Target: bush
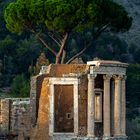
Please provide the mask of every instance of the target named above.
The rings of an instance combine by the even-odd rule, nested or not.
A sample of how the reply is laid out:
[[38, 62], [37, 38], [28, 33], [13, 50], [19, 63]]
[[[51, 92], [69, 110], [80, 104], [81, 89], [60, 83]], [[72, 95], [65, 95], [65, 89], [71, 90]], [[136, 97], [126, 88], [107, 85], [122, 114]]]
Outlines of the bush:
[[29, 97], [30, 90], [30, 86], [29, 81], [25, 78], [23, 74], [21, 75], [17, 75], [13, 80], [13, 82], [11, 88], [11, 94], [13, 94], [13, 96], [18, 97]]

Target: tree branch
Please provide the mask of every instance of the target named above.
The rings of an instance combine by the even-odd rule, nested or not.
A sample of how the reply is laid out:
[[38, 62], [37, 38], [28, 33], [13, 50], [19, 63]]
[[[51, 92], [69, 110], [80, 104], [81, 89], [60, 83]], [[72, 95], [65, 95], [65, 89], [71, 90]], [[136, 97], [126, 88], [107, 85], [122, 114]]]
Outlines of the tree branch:
[[37, 37], [41, 42], [52, 54], [56, 56], [57, 54], [53, 49], [49, 47], [43, 39], [38, 35], [37, 36]]
[[[91, 43], [90, 43], [86, 46], [79, 52], [69, 59], [66, 63], [67, 64], [71, 63], [72, 61], [83, 54], [91, 45]], [[103, 31], [105, 31], [110, 24], [110, 23], [107, 24], [98, 29], [95, 34], [93, 40], [95, 41], [100, 35]]]
[[53, 36], [50, 32], [48, 34], [51, 39], [59, 46], [61, 46], [61, 43], [60, 45], [61, 42], [59, 43]]
[[68, 33], [65, 33], [64, 38], [63, 38], [61, 46], [58, 53], [57, 52], [56, 60], [56, 64], [58, 64], [60, 60], [60, 56], [61, 56], [65, 46], [67, 40], [69, 35]]
[[41, 37], [40, 35], [33, 30], [29, 30], [34, 34], [35, 34], [36, 38], [50, 51], [54, 56], [57, 56], [57, 53], [50, 47], [48, 45]]
[[110, 23], [109, 23], [105, 25], [104, 25], [99, 28], [98, 29], [94, 35], [94, 40], [98, 38], [103, 31], [104, 31], [109, 27]]
[[83, 54], [87, 48], [88, 47], [84, 47], [81, 51], [69, 59], [66, 63], [67, 64], [71, 63], [72, 61]]
[[66, 50], [63, 49], [61, 60], [61, 64], [63, 64], [67, 54]]

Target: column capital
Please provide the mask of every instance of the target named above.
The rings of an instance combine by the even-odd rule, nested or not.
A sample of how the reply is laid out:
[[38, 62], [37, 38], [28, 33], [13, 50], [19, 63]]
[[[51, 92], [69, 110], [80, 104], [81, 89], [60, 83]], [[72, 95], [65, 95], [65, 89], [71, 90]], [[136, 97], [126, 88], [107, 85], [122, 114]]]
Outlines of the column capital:
[[113, 76], [114, 80], [122, 80], [123, 79], [123, 75], [113, 75], [112, 78]]
[[98, 74], [88, 74], [88, 79], [90, 80], [91, 79], [95, 79], [97, 75]]
[[110, 80], [112, 76], [113, 75], [105, 74], [107, 75], [103, 75], [103, 79], [106, 80]]

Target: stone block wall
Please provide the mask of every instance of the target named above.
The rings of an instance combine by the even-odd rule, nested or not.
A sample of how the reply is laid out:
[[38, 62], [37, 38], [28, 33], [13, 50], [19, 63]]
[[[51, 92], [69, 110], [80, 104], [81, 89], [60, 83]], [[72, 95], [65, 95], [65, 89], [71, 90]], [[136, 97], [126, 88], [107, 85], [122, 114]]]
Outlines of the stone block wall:
[[43, 81], [42, 85], [40, 85], [41, 87], [40, 98], [38, 99], [39, 101], [38, 117], [37, 120], [36, 125], [32, 130], [30, 139], [33, 140], [49, 140], [50, 138], [48, 134], [49, 134], [49, 86], [48, 88], [49, 79], [47, 78], [46, 77]]
[[30, 134], [31, 125], [30, 108], [30, 99], [28, 98], [10, 98], [6, 99], [1, 99], [0, 102], [0, 134], [4, 134], [18, 135], [22, 133], [25, 137], [28, 137]]
[[31, 78], [31, 82], [30, 83], [31, 87], [30, 92], [30, 108], [31, 120], [31, 124], [33, 128], [35, 126], [37, 122], [38, 114], [39, 102], [41, 91], [42, 85], [44, 78], [48, 76], [47, 74], [42, 74], [44, 75], [38, 75]]
[[0, 102], [0, 108], [1, 106], [0, 111], [0, 133], [5, 134], [7, 134], [9, 131], [9, 112], [10, 114], [9, 110], [10, 106], [9, 99], [1, 99]]

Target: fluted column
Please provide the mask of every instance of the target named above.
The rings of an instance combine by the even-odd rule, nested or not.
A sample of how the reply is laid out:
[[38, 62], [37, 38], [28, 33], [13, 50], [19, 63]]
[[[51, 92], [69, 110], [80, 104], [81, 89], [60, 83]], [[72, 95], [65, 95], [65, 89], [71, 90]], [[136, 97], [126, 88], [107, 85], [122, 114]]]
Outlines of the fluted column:
[[125, 87], [126, 85], [125, 84], [126, 80], [126, 76], [123, 76], [121, 85], [122, 87], [122, 89], [121, 96], [122, 94], [121, 103], [122, 101], [121, 106], [121, 132], [122, 136], [126, 136], [126, 97], [125, 93], [126, 93]]
[[104, 82], [104, 102], [103, 106], [104, 110], [104, 118], [103, 125], [104, 123], [103, 128], [104, 138], [109, 137], [110, 137], [110, 80], [111, 76], [109, 75], [105, 75], [103, 76]]
[[95, 98], [94, 85], [95, 81], [94, 83], [95, 79], [95, 75], [91, 74], [89, 74], [88, 77], [88, 116], [87, 129], [87, 133], [88, 137], [95, 137], [95, 104], [94, 106]]
[[121, 134], [121, 82], [122, 76], [114, 76], [115, 82], [115, 89], [114, 104], [114, 136], [120, 136]]

